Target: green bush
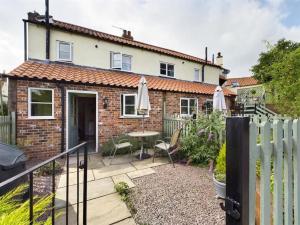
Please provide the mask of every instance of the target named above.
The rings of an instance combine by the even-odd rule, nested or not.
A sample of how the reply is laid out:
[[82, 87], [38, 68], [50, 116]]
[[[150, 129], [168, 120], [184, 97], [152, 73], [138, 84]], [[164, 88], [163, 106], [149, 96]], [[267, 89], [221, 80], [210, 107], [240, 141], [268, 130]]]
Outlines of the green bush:
[[190, 161], [197, 164], [207, 164], [211, 160], [215, 160], [218, 154], [221, 145], [220, 141], [220, 137], [225, 128], [225, 121], [223, 117], [220, 113], [216, 112], [209, 115], [200, 114], [196, 120], [191, 120], [188, 125], [189, 129], [188, 134], [182, 138], [181, 143], [181, 148], [184, 155]]
[[[36, 172], [36, 175], [39, 176], [47, 176], [52, 175], [53, 170], [53, 166], [52, 163], [48, 163], [48, 164], [44, 166], [39, 168]], [[63, 172], [61, 171], [63, 170], [61, 165], [59, 164], [61, 163], [55, 162], [55, 174]]]
[[[0, 197], [0, 225], [27, 225], [30, 223], [29, 218], [29, 200], [22, 201], [20, 197], [24, 195], [28, 188], [29, 187], [25, 185], [21, 185], [13, 190], [1, 196]], [[40, 225], [44, 224], [48, 225], [52, 224], [51, 216], [46, 216], [48, 211], [51, 209], [51, 206], [53, 195], [49, 195], [41, 198], [34, 195], [34, 199], [33, 212], [34, 210], [33, 224]], [[61, 215], [61, 213], [57, 213], [56, 218]]]
[[122, 196], [124, 195], [128, 195], [129, 193], [129, 187], [127, 183], [125, 182], [120, 182], [116, 184], [114, 185], [116, 186], [114, 186], [117, 192], [118, 193]]
[[226, 144], [224, 143], [221, 148], [219, 152], [218, 156], [216, 160], [216, 167], [214, 173], [216, 179], [220, 182], [226, 183]]
[[127, 183], [125, 182], [120, 182], [116, 184], [114, 186], [118, 194], [119, 193], [121, 197], [121, 200], [125, 202], [131, 213], [134, 214], [136, 213], [136, 209], [135, 209], [134, 205], [129, 196], [130, 192], [130, 189]]

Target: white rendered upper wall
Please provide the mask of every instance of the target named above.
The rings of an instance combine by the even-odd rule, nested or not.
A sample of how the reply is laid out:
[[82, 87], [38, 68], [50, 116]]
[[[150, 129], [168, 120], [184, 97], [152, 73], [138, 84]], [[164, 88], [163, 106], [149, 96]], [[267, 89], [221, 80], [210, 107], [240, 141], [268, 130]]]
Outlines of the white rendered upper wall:
[[[201, 81], [201, 76], [202, 64], [165, 55], [149, 51], [118, 44], [108, 42], [84, 35], [82, 35], [64, 31], [51, 29], [50, 36], [50, 61], [57, 61], [57, 41], [71, 42], [73, 45], [73, 63], [77, 65], [87, 66], [106, 69], [110, 69], [110, 52], [119, 52], [132, 56], [131, 67], [131, 72], [148, 75], [160, 75], [160, 62], [170, 63], [175, 65], [175, 78], [183, 80], [194, 81], [194, 70], [199, 68]], [[36, 24], [28, 23], [28, 59], [34, 59], [45, 60], [46, 42], [46, 36], [45, 27]], [[217, 85], [219, 84], [219, 75], [222, 74], [222, 69], [206, 65], [205, 68], [205, 73], [204, 82]]]

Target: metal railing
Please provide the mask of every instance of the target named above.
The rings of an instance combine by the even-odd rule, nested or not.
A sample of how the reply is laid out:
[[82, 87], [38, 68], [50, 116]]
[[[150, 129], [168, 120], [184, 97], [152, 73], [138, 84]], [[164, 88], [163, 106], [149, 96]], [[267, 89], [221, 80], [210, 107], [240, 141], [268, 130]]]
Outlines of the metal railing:
[[[83, 225], [87, 225], [87, 172], [88, 162], [87, 157], [88, 155], [87, 144], [88, 143], [84, 142], [70, 149], [65, 152], [61, 153], [56, 156], [49, 159], [11, 178], [6, 180], [0, 184], [0, 189], [2, 189], [21, 179], [21, 178], [28, 177], [29, 189], [29, 217], [30, 225], [34, 224], [33, 223], [34, 213], [33, 209], [34, 205], [34, 195], [33, 191], [34, 177], [34, 172], [40, 169], [40, 168], [49, 164], [52, 164], [52, 188], [51, 192], [53, 195], [51, 209], [52, 224], [55, 225], [55, 210], [56, 212], [55, 203], [55, 199], [56, 187], [55, 178], [56, 172], [55, 167], [56, 161], [62, 158], [66, 157], [66, 189], [65, 220], [65, 224], [69, 224], [69, 177], [70, 170], [69, 172], [70, 160], [69, 162], [70, 154], [76, 153], [76, 157], [77, 189], [77, 203], [76, 201], [77, 209], [77, 224], [79, 224], [79, 177], [79, 169], [83, 169], [83, 208], [82, 221]], [[84, 157], [83, 162], [79, 160], [79, 153], [82, 148], [84, 148]]]

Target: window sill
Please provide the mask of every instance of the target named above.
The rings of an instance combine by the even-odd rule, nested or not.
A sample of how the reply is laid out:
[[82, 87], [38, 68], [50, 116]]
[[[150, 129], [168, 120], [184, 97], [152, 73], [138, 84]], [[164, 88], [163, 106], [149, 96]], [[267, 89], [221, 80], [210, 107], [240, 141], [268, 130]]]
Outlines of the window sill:
[[56, 62], [70, 63], [73, 63], [73, 61], [71, 60], [57, 59]]
[[[118, 118], [125, 119], [143, 119], [143, 116], [139, 116], [141, 115], [137, 116], [121, 116]], [[145, 115], [144, 118], [149, 118], [149, 115]]]
[[127, 70], [116, 68], [110, 68], [111, 70], [118, 71], [127, 72], [131, 73], [133, 71], [131, 70]]
[[173, 77], [165, 75], [161, 75], [160, 73], [159, 77], [172, 79], [176, 79], [175, 76]]
[[52, 116], [48, 117], [44, 116], [46, 117], [41, 116], [37, 116], [35, 117], [28, 117], [29, 120], [53, 120], [56, 118]]

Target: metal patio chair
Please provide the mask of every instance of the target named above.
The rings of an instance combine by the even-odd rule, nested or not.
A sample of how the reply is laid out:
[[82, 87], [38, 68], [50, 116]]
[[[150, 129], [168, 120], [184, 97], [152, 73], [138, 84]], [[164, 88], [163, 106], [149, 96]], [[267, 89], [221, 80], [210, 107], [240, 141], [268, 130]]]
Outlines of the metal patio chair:
[[158, 140], [155, 142], [153, 158], [153, 162], [154, 162], [155, 156], [158, 151], [162, 151], [167, 152], [169, 158], [174, 168], [175, 166], [172, 157], [172, 155], [176, 153], [179, 149], [179, 141], [180, 135], [182, 131], [182, 128], [175, 130], [171, 138], [170, 143], [168, 143], [162, 140]]
[[131, 157], [133, 157], [133, 153], [132, 148], [133, 146], [128, 138], [123, 138], [118, 141], [117, 142], [115, 138], [112, 134], [111, 137], [111, 138], [113, 145], [113, 147], [110, 153], [110, 157], [109, 155], [110, 160], [109, 165], [110, 165], [113, 159], [114, 158], [117, 151], [122, 149], [129, 148], [130, 150]]

